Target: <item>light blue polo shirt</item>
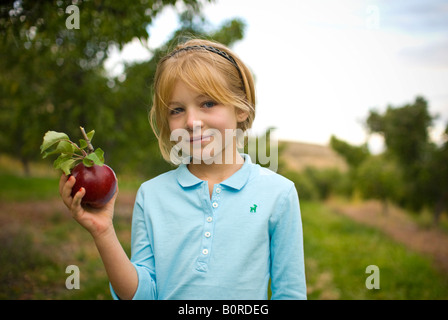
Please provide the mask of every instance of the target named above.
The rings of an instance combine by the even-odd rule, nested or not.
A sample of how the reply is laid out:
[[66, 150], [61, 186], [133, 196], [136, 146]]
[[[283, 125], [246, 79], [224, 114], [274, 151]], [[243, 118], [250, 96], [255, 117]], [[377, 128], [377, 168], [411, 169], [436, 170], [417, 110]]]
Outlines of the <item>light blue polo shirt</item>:
[[[302, 228], [298, 196], [294, 184], [289, 180], [267, 169], [252, 163], [249, 155], [243, 154], [245, 161], [242, 167], [229, 178], [214, 186], [211, 199], [207, 181], [203, 181], [191, 174], [186, 165], [182, 164], [176, 169], [163, 174], [142, 184], [137, 194], [132, 221], [131, 261], [137, 270], [139, 283], [133, 299], [201, 299], [243, 299], [247, 300], [267, 299], [268, 282], [271, 277], [272, 299], [306, 299], [306, 290]], [[113, 298], [119, 299], [112, 289]]]

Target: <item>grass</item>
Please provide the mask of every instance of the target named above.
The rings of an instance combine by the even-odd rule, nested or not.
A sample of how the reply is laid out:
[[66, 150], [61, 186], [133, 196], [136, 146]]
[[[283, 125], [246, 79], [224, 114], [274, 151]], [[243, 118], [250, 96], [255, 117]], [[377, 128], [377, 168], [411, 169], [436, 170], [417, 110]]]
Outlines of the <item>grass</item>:
[[[0, 201], [17, 201], [21, 202], [25, 201], [46, 200], [59, 197], [58, 191], [60, 175], [60, 171], [53, 169], [50, 161], [39, 161], [30, 165], [32, 174], [28, 177], [23, 174], [20, 163], [16, 160], [4, 155], [0, 155]], [[136, 191], [145, 178], [138, 179], [127, 175], [119, 176], [118, 177], [120, 191]]]
[[[33, 177], [19, 176], [9, 173], [0, 173], [0, 201], [15, 201], [22, 202], [26, 201], [47, 200], [59, 197], [58, 189], [60, 176], [40, 177]], [[141, 180], [137, 180], [127, 176], [118, 176], [120, 192], [123, 191], [133, 191], [137, 190], [142, 181]]]
[[[448, 299], [448, 277], [437, 272], [429, 258], [416, 253], [402, 245], [395, 242], [378, 230], [358, 224], [346, 217], [338, 215], [319, 203], [302, 203], [302, 216], [304, 228], [304, 238], [307, 281], [309, 299]], [[371, 274], [366, 274], [366, 267], [373, 264], [380, 268], [380, 289], [374, 289], [368, 290], [365, 285], [366, 279]]]
[[46, 200], [58, 195], [58, 191], [59, 177], [32, 177], [18, 176], [8, 173], [0, 174], [0, 201], [23, 201]]

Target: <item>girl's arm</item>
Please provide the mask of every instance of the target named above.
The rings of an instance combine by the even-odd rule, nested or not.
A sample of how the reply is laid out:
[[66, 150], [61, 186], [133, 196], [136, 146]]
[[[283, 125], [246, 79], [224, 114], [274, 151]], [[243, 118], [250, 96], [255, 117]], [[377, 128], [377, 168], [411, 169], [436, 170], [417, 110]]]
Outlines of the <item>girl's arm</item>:
[[307, 299], [304, 258], [302, 225], [299, 201], [296, 189], [293, 185], [285, 195], [284, 202], [272, 219], [271, 248], [271, 282], [272, 300], [299, 299]]
[[132, 299], [137, 289], [138, 283], [138, 277], [135, 268], [127, 256], [120, 243], [116, 235], [112, 222], [114, 211], [115, 200], [118, 193], [118, 189], [112, 199], [103, 208], [86, 210], [80, 205], [86, 189], [82, 188], [71, 198], [71, 192], [76, 180], [72, 175], [69, 179], [66, 175], [62, 175], [59, 184], [59, 190], [62, 198], [65, 204], [70, 210], [74, 219], [86, 229], [92, 236], [103, 262], [111, 284], [116, 294], [122, 299]]
[[94, 238], [95, 243], [101, 256], [104, 265], [110, 282], [115, 292], [121, 299], [126, 300], [132, 299], [136, 291], [138, 284], [138, 277], [134, 265], [130, 262], [117, 237], [114, 228], [110, 228], [112, 229], [104, 233], [100, 236]]

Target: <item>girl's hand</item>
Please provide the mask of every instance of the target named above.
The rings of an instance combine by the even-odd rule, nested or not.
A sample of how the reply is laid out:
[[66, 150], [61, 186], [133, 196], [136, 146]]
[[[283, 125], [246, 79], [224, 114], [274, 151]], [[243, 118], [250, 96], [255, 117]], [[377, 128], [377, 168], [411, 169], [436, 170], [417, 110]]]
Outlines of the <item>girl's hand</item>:
[[108, 232], [113, 231], [113, 224], [112, 222], [113, 218], [115, 201], [118, 193], [118, 187], [113, 197], [104, 207], [100, 208], [85, 207], [81, 206], [81, 201], [85, 193], [85, 189], [81, 188], [75, 195], [73, 198], [71, 195], [72, 189], [76, 181], [76, 179], [72, 176], [68, 177], [64, 174], [62, 174], [59, 184], [59, 191], [64, 203], [69, 209], [74, 219], [86, 229], [90, 232], [93, 237], [96, 238]]

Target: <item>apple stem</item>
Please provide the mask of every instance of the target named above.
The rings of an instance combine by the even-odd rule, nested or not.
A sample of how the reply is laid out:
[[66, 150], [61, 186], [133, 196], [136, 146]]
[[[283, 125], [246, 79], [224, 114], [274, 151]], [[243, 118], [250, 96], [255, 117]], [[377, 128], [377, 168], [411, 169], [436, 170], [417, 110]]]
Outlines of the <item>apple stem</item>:
[[84, 128], [81, 126], [80, 125], [80, 129], [82, 133], [84, 138], [86, 141], [88, 145], [89, 154], [90, 153], [94, 152], [94, 149], [89, 138], [88, 138]]

